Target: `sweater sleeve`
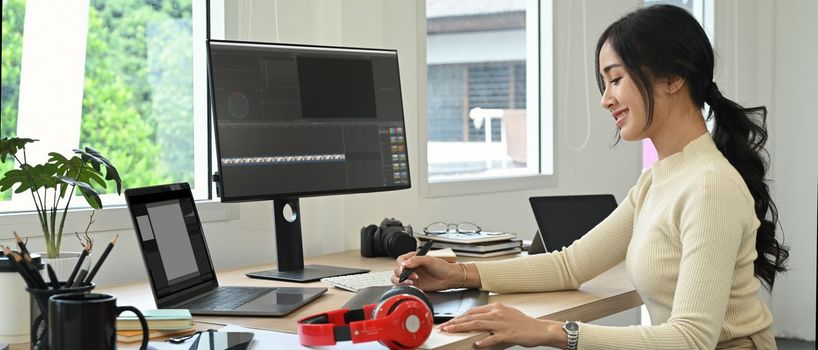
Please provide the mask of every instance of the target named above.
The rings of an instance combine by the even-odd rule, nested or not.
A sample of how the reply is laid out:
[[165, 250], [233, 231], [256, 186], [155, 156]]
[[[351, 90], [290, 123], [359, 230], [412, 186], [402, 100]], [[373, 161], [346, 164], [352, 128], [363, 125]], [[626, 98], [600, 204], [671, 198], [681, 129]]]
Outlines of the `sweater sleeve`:
[[483, 290], [497, 292], [536, 292], [575, 289], [584, 282], [606, 271], [624, 260], [632, 232], [634, 209], [639, 190], [639, 183], [627, 193], [626, 198], [610, 215], [581, 238], [561, 251], [535, 255], [500, 261], [480, 262], [475, 264], [479, 272]]
[[582, 324], [580, 328], [579, 349], [712, 349], [716, 346], [725, 317], [739, 248], [743, 238], [754, 233], [752, 199], [748, 199], [738, 186], [722, 174], [711, 172], [702, 177], [680, 199], [680, 208], [677, 218], [680, 232], [681, 254], [678, 279], [667, 283], [676, 283], [670, 316], [667, 322], [654, 326], [610, 327]]

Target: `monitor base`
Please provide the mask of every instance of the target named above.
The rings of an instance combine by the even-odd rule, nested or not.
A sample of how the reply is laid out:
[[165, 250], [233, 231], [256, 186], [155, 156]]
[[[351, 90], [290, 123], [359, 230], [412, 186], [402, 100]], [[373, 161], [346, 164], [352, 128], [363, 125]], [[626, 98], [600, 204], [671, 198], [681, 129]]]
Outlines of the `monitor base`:
[[299, 270], [286, 271], [270, 270], [247, 273], [246, 276], [253, 278], [279, 280], [294, 282], [308, 282], [317, 281], [325, 277], [330, 277], [347, 275], [370, 272], [366, 269], [351, 268], [323, 265], [305, 265], [303, 269]]

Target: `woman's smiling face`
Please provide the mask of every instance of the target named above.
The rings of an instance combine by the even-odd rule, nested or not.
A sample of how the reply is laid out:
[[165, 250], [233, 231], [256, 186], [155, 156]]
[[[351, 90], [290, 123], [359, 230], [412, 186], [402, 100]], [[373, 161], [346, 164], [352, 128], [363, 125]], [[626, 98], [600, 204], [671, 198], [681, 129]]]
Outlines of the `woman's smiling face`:
[[625, 68], [619, 57], [611, 46], [609, 42], [605, 42], [599, 51], [599, 61], [600, 73], [605, 83], [605, 89], [601, 101], [602, 107], [610, 111], [616, 125], [620, 130], [621, 138], [628, 141], [640, 140], [648, 136], [645, 129], [647, 121], [647, 113], [645, 109], [645, 101], [635, 82]]

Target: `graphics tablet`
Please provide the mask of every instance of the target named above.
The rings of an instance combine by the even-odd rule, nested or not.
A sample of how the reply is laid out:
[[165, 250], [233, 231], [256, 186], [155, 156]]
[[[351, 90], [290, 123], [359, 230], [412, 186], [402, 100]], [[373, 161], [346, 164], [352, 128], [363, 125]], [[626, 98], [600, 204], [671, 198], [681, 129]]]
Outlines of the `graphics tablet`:
[[[426, 293], [433, 305], [434, 323], [442, 323], [460, 315], [474, 307], [487, 304], [489, 293], [475, 289], [457, 289], [437, 292], [430, 292]], [[351, 309], [359, 309], [368, 304], [377, 304], [381, 295], [388, 290], [392, 288], [391, 286], [377, 286], [364, 288], [342, 306]]]

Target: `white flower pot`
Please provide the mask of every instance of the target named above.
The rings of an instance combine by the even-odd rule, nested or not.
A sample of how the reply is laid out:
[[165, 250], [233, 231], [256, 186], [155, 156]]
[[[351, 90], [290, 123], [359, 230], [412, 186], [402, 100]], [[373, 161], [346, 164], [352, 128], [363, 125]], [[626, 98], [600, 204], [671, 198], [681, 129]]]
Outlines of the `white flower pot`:
[[[79, 259], [81, 252], [61, 252], [58, 258], [46, 258], [47, 254], [43, 253], [38, 253], [43, 257], [42, 259], [43, 263], [52, 267], [60, 281], [66, 281], [70, 275]], [[47, 270], [45, 267], [41, 272], [43, 277], [46, 282], [50, 282]], [[84, 262], [86, 263], [90, 260], [86, 258]]]

